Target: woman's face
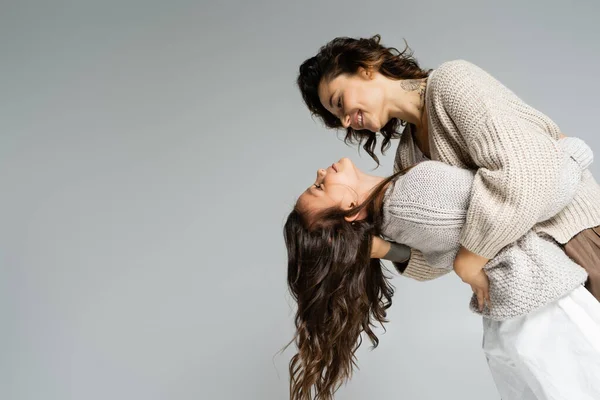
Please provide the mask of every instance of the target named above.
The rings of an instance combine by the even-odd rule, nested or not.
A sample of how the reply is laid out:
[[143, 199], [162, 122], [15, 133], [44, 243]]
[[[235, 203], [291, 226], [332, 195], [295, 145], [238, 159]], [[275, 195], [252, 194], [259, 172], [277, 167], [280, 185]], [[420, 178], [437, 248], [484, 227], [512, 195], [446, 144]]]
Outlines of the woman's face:
[[390, 119], [384, 105], [384, 83], [381, 74], [361, 68], [355, 75], [342, 74], [332, 79], [322, 79], [318, 88], [319, 99], [324, 107], [341, 121], [343, 128], [351, 127], [355, 130], [362, 130], [366, 129], [373, 132], [378, 132]]
[[331, 207], [338, 206], [345, 210], [349, 209], [358, 204], [359, 195], [358, 191], [360, 178], [359, 171], [349, 158], [343, 158], [325, 169], [318, 169], [315, 182], [298, 198], [298, 206], [301, 210], [310, 212], [311, 213], [321, 211]]

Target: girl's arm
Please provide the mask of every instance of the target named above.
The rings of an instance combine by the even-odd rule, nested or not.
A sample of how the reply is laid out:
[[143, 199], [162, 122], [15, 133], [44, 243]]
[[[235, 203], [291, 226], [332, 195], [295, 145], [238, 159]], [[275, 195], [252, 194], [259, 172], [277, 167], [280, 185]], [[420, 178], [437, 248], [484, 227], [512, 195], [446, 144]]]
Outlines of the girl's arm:
[[445, 275], [450, 271], [442, 269], [430, 267], [419, 252], [415, 252], [408, 246], [394, 242], [389, 242], [377, 236], [373, 236], [372, 253], [371, 258], [377, 258], [391, 261], [395, 268], [402, 276], [419, 281], [429, 281]]
[[371, 258], [385, 259], [386, 260], [399, 263], [403, 263], [407, 261], [410, 257], [410, 247], [403, 244], [393, 242], [389, 242], [377, 236], [374, 236], [372, 242], [372, 247]]

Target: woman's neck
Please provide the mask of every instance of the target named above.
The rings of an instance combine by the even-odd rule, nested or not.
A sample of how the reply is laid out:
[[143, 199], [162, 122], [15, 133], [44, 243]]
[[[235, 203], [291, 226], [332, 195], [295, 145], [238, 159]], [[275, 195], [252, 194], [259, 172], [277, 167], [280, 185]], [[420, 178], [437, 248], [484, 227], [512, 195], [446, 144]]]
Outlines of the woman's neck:
[[[419, 128], [415, 126], [415, 130], [410, 130], [416, 145], [422, 153], [426, 156], [431, 159], [429, 140], [428, 124], [425, 123]], [[423, 114], [423, 119], [427, 122], [427, 111], [428, 110], [424, 109]]]
[[425, 104], [425, 97], [427, 85], [427, 78], [421, 79], [395, 80], [389, 80], [388, 100], [390, 105], [390, 116], [405, 121], [414, 126], [413, 136], [418, 147], [427, 157], [430, 157], [428, 134], [427, 111]]
[[387, 103], [390, 104], [390, 117], [399, 119], [415, 125], [417, 128], [421, 128], [423, 124], [423, 113], [425, 101], [425, 94], [427, 82], [427, 78], [421, 79], [388, 80]]

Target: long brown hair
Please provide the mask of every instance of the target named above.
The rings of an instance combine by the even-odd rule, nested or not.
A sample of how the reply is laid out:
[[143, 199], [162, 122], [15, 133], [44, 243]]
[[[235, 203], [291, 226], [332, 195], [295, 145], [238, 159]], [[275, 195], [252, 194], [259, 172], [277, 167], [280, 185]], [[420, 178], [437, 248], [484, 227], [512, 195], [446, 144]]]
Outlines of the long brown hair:
[[[342, 74], [356, 74], [359, 68], [372, 69], [389, 78], [397, 80], [406, 79], [422, 79], [428, 77], [431, 70], [422, 70], [407, 44], [404, 50], [400, 51], [393, 47], [385, 47], [380, 44], [381, 36], [377, 35], [370, 38], [358, 38], [338, 37], [321, 47], [316, 55], [304, 61], [299, 68], [297, 83], [304, 101], [311, 113], [321, 119], [328, 128], [342, 128], [340, 120], [326, 109], [320, 101], [318, 94], [319, 83], [324, 79], [330, 80]], [[344, 142], [352, 144], [357, 142], [359, 146], [364, 140], [363, 149], [379, 164], [379, 159], [374, 153], [377, 143], [377, 134], [367, 130], [357, 130], [347, 127]], [[400, 126], [404, 126], [407, 122], [393, 118], [380, 130], [383, 140], [381, 147], [382, 154], [390, 145], [390, 140], [400, 137], [398, 130]]]
[[[295, 207], [288, 217], [283, 231], [288, 255], [288, 287], [298, 306], [295, 318], [296, 333], [293, 341], [299, 350], [292, 358], [289, 365], [290, 379], [290, 400], [330, 400], [340, 385], [351, 377], [355, 359], [355, 353], [362, 343], [361, 333], [365, 332], [375, 348], [379, 341], [372, 329], [376, 323], [383, 325], [386, 321], [386, 310], [391, 306], [394, 290], [379, 259], [370, 259], [372, 235], [380, 234], [382, 221], [382, 205], [384, 190], [390, 182], [407, 171], [403, 170], [386, 179], [376, 187], [366, 201], [351, 210], [344, 210], [335, 207], [313, 214]], [[344, 218], [367, 208], [367, 218], [351, 223]]]

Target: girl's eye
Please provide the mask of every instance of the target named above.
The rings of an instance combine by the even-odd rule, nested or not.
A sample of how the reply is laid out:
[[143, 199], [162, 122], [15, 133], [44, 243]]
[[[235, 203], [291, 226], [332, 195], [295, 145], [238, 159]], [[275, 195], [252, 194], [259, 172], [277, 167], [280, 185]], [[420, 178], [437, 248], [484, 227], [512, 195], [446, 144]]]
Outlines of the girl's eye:
[[321, 190], [322, 189], [321, 184], [316, 184], [314, 185], [317, 189]]

